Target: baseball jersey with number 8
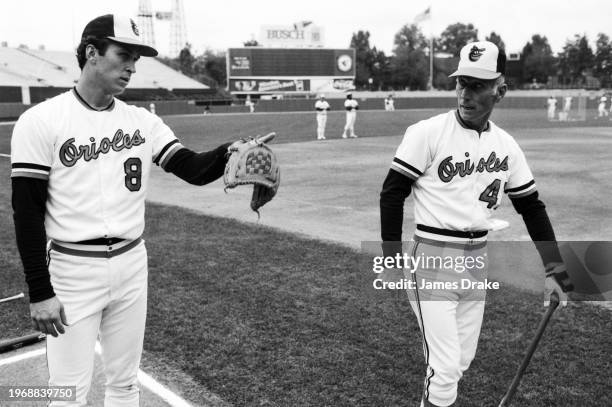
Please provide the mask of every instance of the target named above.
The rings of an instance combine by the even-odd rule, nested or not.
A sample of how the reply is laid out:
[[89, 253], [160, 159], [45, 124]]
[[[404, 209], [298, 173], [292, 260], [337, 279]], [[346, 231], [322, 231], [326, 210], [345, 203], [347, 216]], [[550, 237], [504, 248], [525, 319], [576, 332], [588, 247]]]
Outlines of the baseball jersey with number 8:
[[94, 111], [72, 90], [41, 104], [33, 107], [23, 114], [15, 126], [12, 139], [12, 177], [24, 176], [48, 180], [48, 196], [46, 206], [45, 226], [48, 238], [59, 241], [74, 242], [103, 237], [134, 239], [140, 237], [144, 229], [144, 203], [149, 176], [153, 161], [162, 167], [181, 146], [171, 129], [158, 117], [141, 108], [129, 105], [117, 99], [104, 111]]

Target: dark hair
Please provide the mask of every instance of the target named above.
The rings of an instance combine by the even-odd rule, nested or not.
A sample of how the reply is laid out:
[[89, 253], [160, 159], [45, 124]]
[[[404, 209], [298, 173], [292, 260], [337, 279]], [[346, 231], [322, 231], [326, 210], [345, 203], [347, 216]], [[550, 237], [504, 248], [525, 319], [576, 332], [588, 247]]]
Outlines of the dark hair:
[[76, 55], [79, 67], [82, 70], [87, 60], [86, 54], [85, 54], [87, 46], [91, 44], [97, 49], [100, 55], [104, 55], [107, 49], [111, 42], [111, 40], [104, 38], [100, 38], [92, 36], [88, 36], [82, 38], [80, 43], [77, 48]]

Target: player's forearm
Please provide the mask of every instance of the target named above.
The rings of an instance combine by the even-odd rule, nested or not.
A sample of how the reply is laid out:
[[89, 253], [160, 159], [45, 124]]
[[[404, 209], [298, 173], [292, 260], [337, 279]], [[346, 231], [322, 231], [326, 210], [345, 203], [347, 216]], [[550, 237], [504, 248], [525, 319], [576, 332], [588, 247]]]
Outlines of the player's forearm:
[[522, 216], [528, 232], [536, 247], [542, 259], [544, 265], [554, 262], [558, 262], [562, 261], [561, 255], [558, 248], [554, 231], [543, 202], [538, 197], [538, 191], [524, 197], [511, 199], [513, 205], [517, 212]]
[[227, 160], [226, 154], [228, 146], [232, 143], [226, 143], [213, 150], [206, 152], [197, 153], [184, 147], [175, 153], [165, 166], [164, 170], [172, 173], [191, 184], [198, 185], [204, 185], [214, 181], [222, 176], [224, 171]]
[[380, 194], [381, 237], [383, 241], [401, 241], [402, 237], [403, 215], [404, 204], [405, 200], [410, 194], [413, 181], [394, 170], [389, 170], [388, 174], [383, 184], [382, 190]]
[[51, 298], [55, 295], [50, 279], [46, 256], [46, 233], [44, 225], [45, 207], [47, 192], [47, 181], [29, 178], [19, 177], [12, 179], [13, 192], [12, 197], [13, 213], [17, 245], [24, 269], [25, 279], [28, 286], [30, 301], [35, 303]]

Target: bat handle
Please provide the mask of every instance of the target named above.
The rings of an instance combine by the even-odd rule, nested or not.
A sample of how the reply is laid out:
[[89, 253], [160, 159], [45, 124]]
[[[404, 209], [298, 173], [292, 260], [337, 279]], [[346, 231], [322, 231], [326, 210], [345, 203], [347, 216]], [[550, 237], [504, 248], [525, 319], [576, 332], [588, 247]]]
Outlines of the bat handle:
[[502, 399], [498, 407], [506, 407], [510, 405], [511, 400], [514, 395], [522, 377], [537, 346], [552, 315], [558, 306], [559, 304], [559, 298], [557, 293], [553, 292], [550, 297], [550, 303], [545, 314], [542, 318], [539, 325], [535, 336], [531, 343], [523, 360], [508, 390]]

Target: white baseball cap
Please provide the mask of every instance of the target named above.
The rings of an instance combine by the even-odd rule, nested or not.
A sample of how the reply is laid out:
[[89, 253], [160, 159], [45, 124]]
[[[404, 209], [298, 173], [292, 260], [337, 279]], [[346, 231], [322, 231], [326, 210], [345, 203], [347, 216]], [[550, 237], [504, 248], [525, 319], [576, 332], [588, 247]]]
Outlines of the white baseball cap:
[[107, 38], [111, 40], [135, 49], [143, 56], [152, 57], [159, 55], [157, 50], [149, 46], [142, 43], [139, 30], [134, 20], [128, 17], [119, 16], [111, 14], [107, 14], [96, 18], [90, 21], [85, 27], [82, 34], [83, 39], [89, 36], [100, 38]]
[[474, 42], [469, 43], [462, 48], [460, 52], [460, 60], [457, 70], [449, 76], [451, 77], [460, 76], [466, 76], [488, 80], [495, 79], [505, 73], [506, 56], [504, 51], [499, 49], [494, 43], [487, 41]]

